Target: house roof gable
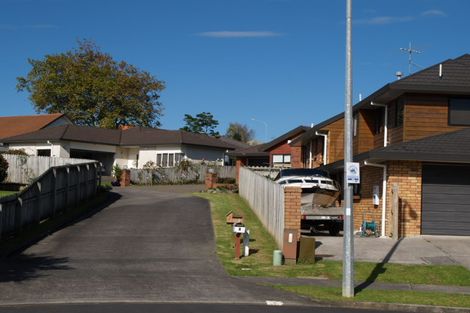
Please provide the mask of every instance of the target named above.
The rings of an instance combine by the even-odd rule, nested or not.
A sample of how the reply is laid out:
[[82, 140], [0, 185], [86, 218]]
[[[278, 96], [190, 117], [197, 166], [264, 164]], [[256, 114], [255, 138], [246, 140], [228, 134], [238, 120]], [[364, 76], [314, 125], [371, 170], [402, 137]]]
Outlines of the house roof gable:
[[42, 129], [53, 123], [61, 118], [66, 118], [65, 114], [58, 113], [53, 114], [38, 115], [24, 116], [6, 116], [0, 117], [0, 138], [5, 138], [19, 135], [28, 133]]

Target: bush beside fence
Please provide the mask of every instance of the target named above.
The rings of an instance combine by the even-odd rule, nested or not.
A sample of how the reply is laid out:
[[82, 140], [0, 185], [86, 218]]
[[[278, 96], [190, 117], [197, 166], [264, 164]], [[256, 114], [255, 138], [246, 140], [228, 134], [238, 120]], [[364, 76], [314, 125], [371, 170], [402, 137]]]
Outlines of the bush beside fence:
[[75, 165], [65, 165], [51, 168], [36, 179], [31, 184], [18, 194], [0, 198], [0, 237], [9, 234], [17, 233], [27, 226], [38, 224], [42, 221], [53, 216], [59, 212], [78, 205], [82, 201], [90, 198], [96, 194], [100, 176], [100, 166], [98, 162]]
[[274, 237], [279, 247], [282, 247], [283, 243], [284, 221], [284, 190], [282, 186], [263, 176], [246, 168], [240, 168], [239, 183], [239, 193], [249, 204], [263, 224]]
[[232, 166], [221, 166], [211, 167], [206, 165], [194, 164], [190, 168], [182, 170], [177, 167], [169, 168], [147, 169], [131, 169], [131, 183], [139, 185], [175, 184], [187, 184], [192, 183], [203, 184], [205, 180], [205, 175], [210, 168], [221, 178], [236, 178], [236, 167]]

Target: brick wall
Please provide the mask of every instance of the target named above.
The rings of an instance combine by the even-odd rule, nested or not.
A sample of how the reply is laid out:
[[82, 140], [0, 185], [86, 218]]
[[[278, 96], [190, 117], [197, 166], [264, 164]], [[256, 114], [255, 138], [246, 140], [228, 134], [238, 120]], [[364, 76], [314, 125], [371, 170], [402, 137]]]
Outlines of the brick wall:
[[[365, 166], [361, 168], [361, 184], [360, 197], [355, 195], [354, 206], [354, 229], [359, 230], [363, 220], [370, 221], [375, 221], [381, 228], [382, 204], [382, 193], [383, 169], [378, 167]], [[379, 187], [380, 202], [378, 206], [374, 206], [373, 201], [373, 189], [374, 185], [380, 186]], [[389, 202], [389, 198], [387, 198], [387, 202]]]
[[205, 178], [205, 185], [207, 189], [211, 189], [216, 187], [217, 181], [217, 174], [215, 173], [211, 173], [207, 172]]
[[[421, 220], [422, 206], [421, 208], [422, 199], [421, 195], [422, 191], [422, 166], [421, 162], [409, 161], [390, 161], [388, 168], [388, 174], [387, 195], [388, 199], [387, 212], [387, 219], [391, 218], [390, 214], [391, 210], [392, 198], [391, 188], [394, 183], [398, 183], [399, 193], [399, 215], [400, 219], [399, 228], [399, 236], [415, 236], [421, 234]], [[389, 233], [390, 229], [386, 231]]]
[[301, 188], [297, 187], [287, 187], [284, 189], [285, 197], [285, 201], [284, 224], [284, 228], [293, 229], [298, 229], [298, 236], [300, 236], [300, 224], [301, 216], [300, 212], [301, 202]]
[[[283, 255], [286, 260], [295, 261], [297, 258], [297, 243], [300, 238], [300, 228], [301, 216], [300, 212], [301, 202], [301, 187], [286, 187], [284, 190], [284, 232]], [[294, 237], [291, 243], [288, 242], [288, 233], [293, 233]]]
[[240, 169], [241, 167], [246, 165], [246, 163], [247, 163], [245, 158], [237, 158], [236, 163], [236, 180], [237, 184], [239, 181], [239, 177]]
[[300, 146], [293, 146], [295, 147], [291, 147], [291, 164], [292, 168], [301, 168], [303, 167], [302, 152], [302, 147]]

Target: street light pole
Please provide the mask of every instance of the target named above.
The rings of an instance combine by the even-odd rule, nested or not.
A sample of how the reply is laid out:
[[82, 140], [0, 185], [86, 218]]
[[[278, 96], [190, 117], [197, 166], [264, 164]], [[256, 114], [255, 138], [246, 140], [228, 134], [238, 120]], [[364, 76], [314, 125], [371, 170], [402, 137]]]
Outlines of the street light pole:
[[265, 139], [267, 143], [269, 141], [268, 136], [268, 124], [264, 121], [256, 119], [254, 117], [250, 119], [253, 121], [259, 122], [264, 124], [265, 130]]
[[346, 71], [345, 94], [344, 142], [344, 227], [343, 280], [342, 293], [343, 297], [354, 297], [354, 253], [353, 220], [353, 186], [347, 182], [347, 166], [348, 162], [352, 162], [352, 0], [346, 0]]

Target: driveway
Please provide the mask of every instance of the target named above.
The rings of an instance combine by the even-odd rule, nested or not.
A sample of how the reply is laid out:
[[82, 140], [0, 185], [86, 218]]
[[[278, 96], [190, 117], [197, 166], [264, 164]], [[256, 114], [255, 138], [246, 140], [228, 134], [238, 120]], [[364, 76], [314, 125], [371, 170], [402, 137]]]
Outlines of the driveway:
[[[356, 237], [354, 241], [355, 255], [355, 259], [360, 261], [381, 262], [385, 260], [392, 263], [415, 264], [459, 264], [470, 270], [470, 237], [448, 236], [419, 236], [406, 238], [396, 241], [389, 238], [370, 238]], [[320, 236], [316, 236], [318, 247], [316, 250], [316, 255], [329, 259], [338, 260], [342, 260], [343, 244], [343, 237]]]
[[[23, 253], [0, 262], [0, 304], [111, 302], [164, 302], [263, 303], [267, 300], [282, 301], [286, 303], [301, 303], [307, 300], [266, 287], [256, 286], [227, 276], [217, 259], [209, 205], [206, 200], [178, 192], [178, 186], [157, 189], [136, 187], [113, 189], [121, 196], [119, 200], [92, 216], [57, 232], [27, 249]], [[201, 190], [200, 186], [192, 187], [180, 187], [184, 191]]]

